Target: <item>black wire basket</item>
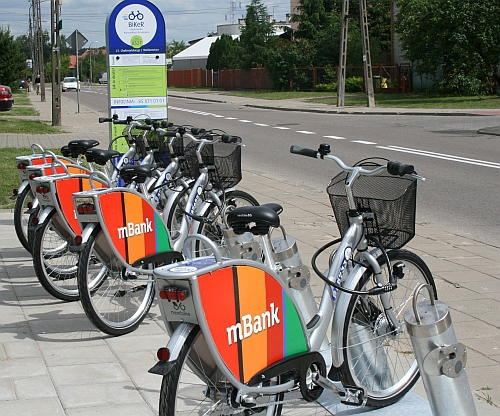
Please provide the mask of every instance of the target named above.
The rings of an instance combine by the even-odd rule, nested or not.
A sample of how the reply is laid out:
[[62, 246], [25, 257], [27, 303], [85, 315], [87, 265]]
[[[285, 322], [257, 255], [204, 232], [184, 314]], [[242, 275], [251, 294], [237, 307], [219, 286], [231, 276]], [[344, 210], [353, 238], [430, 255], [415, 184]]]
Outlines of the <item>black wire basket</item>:
[[168, 145], [165, 138], [161, 137], [155, 132], [149, 132], [146, 137], [148, 145], [153, 152], [153, 156], [157, 167], [162, 168], [166, 168], [170, 162], [170, 154], [169, 150]]
[[[242, 178], [241, 165], [241, 146], [237, 144], [231, 143], [216, 142], [212, 144], [205, 144], [202, 149], [201, 153], [203, 162], [207, 167], [210, 180], [214, 186], [220, 189], [225, 189], [233, 187], [240, 182]], [[196, 154], [197, 142], [191, 142], [185, 148], [185, 155], [187, 163], [189, 167], [189, 171], [194, 178], [199, 177], [199, 163]]]
[[[364, 221], [364, 227], [365, 235], [377, 239], [385, 249], [397, 249], [402, 247], [410, 241], [415, 235], [416, 197], [417, 186], [416, 179], [391, 175], [386, 172], [373, 176], [361, 176], [356, 179], [353, 186], [354, 199], [359, 212], [373, 212], [373, 218], [369, 218]], [[345, 187], [345, 183], [348, 176], [348, 172], [342, 172], [331, 180], [327, 190], [341, 236], [343, 237], [350, 226], [349, 217], [349, 207]], [[364, 167], [379, 166], [371, 162], [360, 164]], [[373, 247], [377, 246], [373, 241], [368, 244]]]
[[192, 173], [186, 159], [185, 154], [185, 149], [188, 144], [191, 143], [191, 139], [183, 137], [175, 137], [172, 142], [173, 151], [178, 158], [180, 171], [181, 171], [183, 176], [191, 178], [197, 175], [198, 170]]

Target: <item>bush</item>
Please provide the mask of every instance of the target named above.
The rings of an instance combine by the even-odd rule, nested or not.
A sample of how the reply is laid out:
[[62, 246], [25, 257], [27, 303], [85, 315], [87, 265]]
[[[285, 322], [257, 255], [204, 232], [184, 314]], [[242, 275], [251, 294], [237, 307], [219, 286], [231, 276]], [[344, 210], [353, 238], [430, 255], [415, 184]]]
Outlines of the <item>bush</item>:
[[322, 84], [316, 84], [315, 89], [315, 91], [322, 92], [336, 92], [337, 90], [337, 86], [338, 86], [337, 82], [332, 82], [334, 83]]
[[345, 81], [345, 92], [363, 92], [363, 78], [361, 77], [353, 77], [351, 78], [347, 78]]

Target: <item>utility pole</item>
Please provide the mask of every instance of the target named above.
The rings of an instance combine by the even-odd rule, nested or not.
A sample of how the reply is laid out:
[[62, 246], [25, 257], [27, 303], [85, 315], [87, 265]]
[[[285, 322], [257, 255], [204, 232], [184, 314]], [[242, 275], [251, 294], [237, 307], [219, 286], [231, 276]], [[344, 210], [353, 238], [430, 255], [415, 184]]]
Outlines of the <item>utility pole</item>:
[[[364, 74], [367, 99], [367, 107], [375, 107], [372, 72], [370, 48], [369, 40], [368, 25], [366, 5], [366, 0], [360, 0], [360, 24], [362, 33]], [[338, 80], [337, 107], [344, 107], [345, 89], [346, 69], [347, 49], [348, 27], [348, 19], [356, 16], [349, 15], [349, 6], [350, 0], [343, 0], [342, 15], [342, 20], [341, 39], [339, 65]]]
[[60, 81], [61, 80], [60, 67], [60, 0], [51, 0], [51, 29], [52, 71], [52, 126], [61, 126], [61, 90]]
[[46, 101], [45, 92], [45, 76], [44, 72], [43, 49], [43, 37], [41, 17], [41, 13], [40, 0], [33, 0], [32, 4], [34, 17], [34, 27], [35, 49], [35, 57], [37, 73], [40, 75], [40, 81], [41, 101], [44, 102]]

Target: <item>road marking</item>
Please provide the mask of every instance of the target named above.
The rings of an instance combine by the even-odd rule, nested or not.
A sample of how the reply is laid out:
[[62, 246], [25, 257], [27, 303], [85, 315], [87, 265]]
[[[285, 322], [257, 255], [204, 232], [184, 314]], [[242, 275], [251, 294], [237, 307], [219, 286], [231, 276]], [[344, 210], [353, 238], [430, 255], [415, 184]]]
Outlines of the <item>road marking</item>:
[[220, 115], [213, 114], [211, 115], [217, 118], [224, 118], [224, 116]]
[[370, 145], [374, 145], [378, 143], [368, 141], [356, 140], [354, 141], [350, 141], [353, 143], [365, 144]]
[[377, 148], [399, 152], [414, 154], [424, 156], [446, 160], [470, 164], [487, 167], [500, 169], [500, 163], [486, 161], [467, 158], [439, 153], [416, 149], [400, 147], [398, 146], [376, 146]]
[[245, 123], [250, 123], [253, 121], [247, 120], [243, 120], [241, 119], [237, 121], [239, 121]]
[[336, 140], [346, 140], [346, 138], [345, 137], [335, 136], [323, 136], [324, 138], [328, 138]]
[[227, 117], [224, 119], [229, 120], [237, 120], [237, 118], [233, 117]]
[[289, 130], [291, 128], [278, 126], [276, 127], [272, 127], [275, 129], [285, 130]]
[[305, 131], [297, 131], [297, 133], [304, 134], [313, 135], [317, 134], [315, 132]]
[[265, 127], [269, 127], [269, 126], [268, 124], [258, 123], [254, 123], [254, 125], [259, 126]]

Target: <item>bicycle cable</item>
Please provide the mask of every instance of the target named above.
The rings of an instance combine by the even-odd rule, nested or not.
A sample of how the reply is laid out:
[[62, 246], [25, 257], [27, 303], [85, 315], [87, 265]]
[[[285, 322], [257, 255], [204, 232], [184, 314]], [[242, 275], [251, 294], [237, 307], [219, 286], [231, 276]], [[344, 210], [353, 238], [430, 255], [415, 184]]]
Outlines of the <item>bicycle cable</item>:
[[[367, 295], [375, 295], [389, 291], [393, 290], [396, 288], [394, 287], [385, 285], [381, 286], [377, 286], [371, 289], [366, 291], [362, 291], [350, 289], [344, 287], [340, 285], [335, 282], [330, 281], [316, 266], [316, 260], [319, 255], [332, 246], [341, 242], [343, 238], [338, 238], [326, 244], [316, 251], [313, 256], [311, 260], [311, 264], [315, 272], [324, 282], [338, 290], [345, 292], [352, 295], [362, 296]], [[381, 249], [385, 256], [388, 264], [389, 276], [391, 276], [390, 265], [389, 259], [386, 251], [384, 247], [376, 240], [369, 236], [366, 238], [371, 240]], [[387, 283], [390, 285], [391, 282]]]

